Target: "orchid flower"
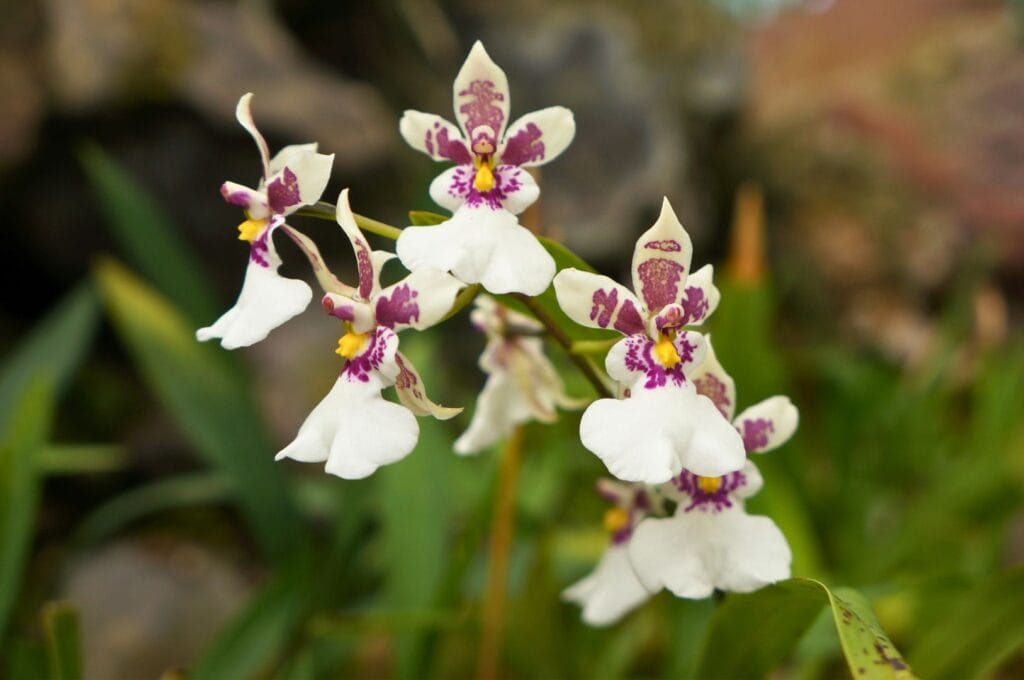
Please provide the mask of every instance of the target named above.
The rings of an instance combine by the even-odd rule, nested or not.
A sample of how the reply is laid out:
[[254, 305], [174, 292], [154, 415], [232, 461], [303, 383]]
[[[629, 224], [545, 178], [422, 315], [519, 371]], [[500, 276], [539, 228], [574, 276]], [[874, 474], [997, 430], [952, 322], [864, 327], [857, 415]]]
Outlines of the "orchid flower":
[[648, 599], [653, 593], [640, 582], [629, 559], [629, 542], [637, 525], [650, 514], [662, 514], [660, 497], [645, 486], [636, 484], [620, 484], [603, 479], [598, 481], [598, 492], [615, 505], [606, 511], [603, 524], [610, 537], [610, 542], [592, 573], [563, 591], [562, 597], [581, 606], [583, 622], [593, 626], [604, 626], [613, 623]]
[[239, 225], [239, 239], [250, 243], [249, 260], [241, 292], [236, 304], [210, 326], [198, 330], [195, 335], [200, 342], [219, 337], [224, 348], [231, 349], [251, 345], [265, 338], [269, 332], [303, 311], [312, 299], [312, 290], [304, 281], [282, 277], [277, 272], [281, 264], [273, 240], [273, 233], [285, 223], [286, 217], [300, 208], [318, 202], [327, 184], [334, 156], [317, 153], [317, 143], [287, 146], [270, 159], [267, 143], [256, 127], [250, 109], [252, 94], [248, 93], [240, 99], [236, 109], [236, 118], [256, 142], [262, 160], [262, 175], [256, 190], [228, 180], [220, 189], [226, 202], [244, 209], [247, 219]]
[[612, 474], [622, 480], [655, 484], [665, 483], [685, 468], [706, 476], [719, 476], [742, 468], [745, 458], [742, 440], [707, 397], [699, 394], [686, 374], [701, 364], [706, 347], [703, 336], [683, 327], [700, 324], [715, 310], [720, 296], [712, 281], [713, 268], [708, 264], [691, 275], [692, 243], [666, 199], [657, 222], [636, 242], [632, 265], [633, 286], [638, 295], [608, 277], [573, 269], [562, 270], [553, 281], [559, 305], [572, 320], [589, 327], [613, 329], [627, 336], [610, 348], [605, 363], [609, 375], [621, 385], [623, 399], [598, 399], [587, 408], [581, 420], [580, 434], [583, 445], [602, 459]]
[[451, 272], [466, 283], [480, 283], [491, 293], [517, 292], [536, 296], [547, 288], [555, 272], [555, 261], [529, 231], [520, 225], [516, 216], [537, 200], [540, 190], [525, 168], [545, 164], [561, 154], [575, 136], [575, 123], [571, 112], [563, 107], [551, 107], [525, 115], [509, 126], [510, 94], [505, 73], [491, 60], [480, 41], [475, 43], [454, 82], [454, 109], [459, 128], [437, 115], [407, 110], [400, 121], [400, 133], [411, 146], [438, 161], [451, 161], [457, 165], [440, 174], [429, 187], [432, 200], [455, 214], [438, 226], [405, 228], [397, 242], [397, 253], [404, 266], [414, 271], [428, 266]]
[[[463, 283], [436, 269], [418, 270], [394, 285], [381, 288], [380, 269], [393, 255], [383, 251], [373, 251], [355, 223], [345, 189], [338, 198], [336, 218], [355, 250], [360, 285], [348, 295], [328, 291], [323, 298], [324, 311], [342, 322], [346, 332], [339, 340], [336, 353], [346, 359], [335, 385], [302, 424], [294, 441], [277, 454], [276, 459], [289, 458], [304, 462], [326, 462], [326, 472], [348, 479], [366, 478], [383, 465], [394, 463], [409, 454], [415, 446], [420, 431], [415, 416], [431, 415], [441, 420], [453, 417], [462, 410], [442, 407], [427, 398], [423, 383], [413, 364], [398, 351], [398, 332], [407, 328], [422, 330], [440, 321], [449, 311]], [[400, 405], [382, 398], [382, 389], [395, 385]]]
[[[747, 515], [742, 502], [762, 488], [763, 480], [755, 464], [748, 460], [743, 469], [723, 476], [707, 477], [684, 471], [661, 488], [662, 494], [679, 502], [672, 518], [646, 520], [637, 527], [629, 547], [629, 556], [640, 582], [651, 591], [665, 587], [681, 598], [705, 598], [715, 590], [748, 592], [790, 576], [791, 551], [782, 533], [769, 517]], [[742, 435], [747, 454], [764, 453], [785, 443], [794, 433], [798, 422], [798, 412], [787, 397], [775, 396], [747, 409], [735, 419], [734, 425]], [[722, 368], [709, 345], [707, 358], [692, 378], [700, 391], [711, 398], [727, 418], [732, 418], [735, 399], [734, 381]]]
[[533, 319], [501, 305], [489, 296], [481, 295], [476, 298], [471, 318], [473, 325], [487, 336], [487, 345], [479, 360], [479, 366], [489, 376], [480, 395], [469, 427], [454, 444], [455, 451], [462, 455], [476, 453], [492, 445], [509, 434], [515, 426], [533, 419], [547, 423], [557, 420], [556, 407], [573, 408], [582, 405], [566, 394], [560, 376], [543, 351], [543, 340], [539, 337], [544, 327]]

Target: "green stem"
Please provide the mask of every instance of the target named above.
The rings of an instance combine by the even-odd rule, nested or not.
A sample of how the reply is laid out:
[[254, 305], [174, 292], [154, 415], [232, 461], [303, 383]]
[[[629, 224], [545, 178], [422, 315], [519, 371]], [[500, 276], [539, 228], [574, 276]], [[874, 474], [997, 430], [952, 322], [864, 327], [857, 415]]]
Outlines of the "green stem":
[[510, 294], [517, 299], [528, 308], [533, 315], [545, 326], [551, 336], [567, 353], [570, 359], [579, 369], [592, 385], [599, 396], [610, 399], [613, 395], [591, 360], [585, 356], [573, 353], [573, 341], [557, 323], [533, 298], [519, 293]]
[[[374, 219], [353, 213], [357, 226], [363, 231], [375, 234], [393, 240], [397, 240], [401, 233], [401, 229]], [[322, 201], [297, 211], [297, 215], [332, 221], [336, 221], [336, 207], [332, 204]]]
[[605, 354], [612, 346], [618, 342], [621, 338], [613, 338], [606, 340], [592, 340], [574, 341], [571, 346], [570, 350], [572, 354], [576, 355], [597, 354]]

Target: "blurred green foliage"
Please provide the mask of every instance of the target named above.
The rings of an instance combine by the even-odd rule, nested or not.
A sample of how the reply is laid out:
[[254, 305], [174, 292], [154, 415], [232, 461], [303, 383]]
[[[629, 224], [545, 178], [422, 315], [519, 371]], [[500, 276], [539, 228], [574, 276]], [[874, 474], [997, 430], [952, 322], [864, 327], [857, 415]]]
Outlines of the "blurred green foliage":
[[[599, 522], [603, 507], [592, 486], [604, 469], [577, 441], [578, 414], [566, 413], [555, 426], [528, 426], [510, 564], [509, 605], [501, 666], [510, 677], [736, 676], [837, 677], [847, 665], [857, 677], [895, 677], [900, 648], [921, 677], [980, 677], [1021, 658], [1024, 581], [1012, 564], [1013, 526], [1020, 526], [1024, 480], [1024, 429], [1019, 396], [1024, 385], [1024, 343], [1019, 336], [1003, 347], [972, 351], [961, 336], [962, 324], [948, 322], [944, 350], [916, 374], [837, 344], [779, 343], [778, 294], [769, 281], [745, 284], [720, 276], [723, 300], [710, 328], [719, 358], [738, 382], [740, 409], [776, 392], [790, 393], [802, 412], [801, 428], [792, 443], [758, 460], [767, 483], [749, 508], [773, 516], [793, 544], [798, 579], [720, 602], [679, 601], [663, 593], [613, 628], [594, 630], [580, 624], [577, 609], [559, 601], [560, 590], [592, 568], [606, 543]], [[194, 340], [192, 327], [211, 318], [217, 307], [187, 250], [152, 200], [103, 152], [89, 148], [82, 157], [126, 265], [109, 258], [96, 263], [94, 280], [116, 337], [147, 388], [199, 454], [206, 469], [145, 481], [108, 499], [79, 523], [80, 546], [90, 546], [130, 529], [133, 523], [185, 505], [231, 505], [269, 568], [251, 599], [191, 670], [196, 678], [383, 676], [396, 677], [464, 677], [473, 673], [486, 559], [486, 535], [495, 493], [496, 452], [459, 460], [450, 449], [464, 418], [448, 424], [422, 418], [420, 445], [410, 457], [367, 480], [345, 482], [304, 467], [272, 463], [275, 443], [265, 430], [250, 376], [237, 357]], [[31, 542], [40, 478], [55, 470], [35, 464], [49, 446], [110, 463], [111, 447], [49, 443], [48, 426], [57, 398], [88, 353], [100, 306], [88, 283], [57, 308], [3, 365], [0, 380], [0, 634], [13, 611], [40, 605], [17, 597]], [[449, 397], [461, 388], [447, 384], [438, 335], [403, 337], [403, 346], [431, 387]], [[22, 677], [45, 661], [27, 623], [0, 638], [10, 677]], [[73, 664], [73, 623], [51, 619], [49, 648]], [[589, 389], [552, 342], [551, 353], [577, 395]], [[563, 264], [576, 256], [556, 252]], [[154, 241], [168, 248], [155, 256]]]

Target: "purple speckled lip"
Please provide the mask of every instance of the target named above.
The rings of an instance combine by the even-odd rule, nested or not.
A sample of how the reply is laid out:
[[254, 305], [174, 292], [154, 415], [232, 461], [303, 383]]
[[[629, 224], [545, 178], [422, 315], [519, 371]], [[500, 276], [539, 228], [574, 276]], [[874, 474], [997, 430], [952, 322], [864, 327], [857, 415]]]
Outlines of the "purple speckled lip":
[[684, 508], [684, 512], [690, 512], [694, 510], [717, 513], [734, 505], [730, 495], [738, 489], [746, 485], [747, 480], [745, 475], [739, 471], [731, 473], [719, 478], [719, 487], [714, 491], [709, 493], [701, 489], [698, 475], [685, 471], [672, 480], [674, 485], [681, 491], [690, 496], [691, 501], [689, 505]]
[[269, 259], [269, 240], [273, 225], [269, 222], [258, 237], [251, 242], [250, 249], [250, 261], [263, 268], [269, 268], [270, 264]]
[[520, 174], [523, 170], [513, 165], [501, 165], [493, 170], [494, 182], [494, 187], [485, 192], [478, 191], [473, 184], [477, 169], [471, 164], [458, 166], [452, 177], [448, 190], [449, 195], [463, 200], [466, 205], [476, 208], [485, 207], [495, 210], [503, 209], [506, 200], [524, 187]]
[[385, 353], [387, 349], [387, 344], [394, 334], [389, 328], [377, 327], [370, 337], [365, 349], [354, 357], [346, 361], [339, 374], [350, 381], [368, 382], [370, 373], [379, 370], [383, 363]]

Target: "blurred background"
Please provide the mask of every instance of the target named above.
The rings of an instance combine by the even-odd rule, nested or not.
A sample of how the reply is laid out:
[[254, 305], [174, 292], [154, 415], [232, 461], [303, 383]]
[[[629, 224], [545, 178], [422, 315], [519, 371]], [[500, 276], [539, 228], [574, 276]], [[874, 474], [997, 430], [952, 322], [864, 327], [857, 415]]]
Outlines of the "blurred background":
[[[668, 195], [695, 240], [695, 263], [713, 262], [724, 298], [711, 326], [719, 358], [737, 380], [740, 409], [779, 391], [791, 395], [803, 416], [794, 441], [762, 460], [766, 486], [750, 507], [777, 520], [795, 550], [794, 574], [862, 589], [891, 637], [921, 677], [1014, 677], [1024, 673], [1024, 335], [1024, 5], [1001, 0], [711, 0], [486, 3], [424, 0], [348, 3], [317, 0], [36, 0], [6, 4], [0, 44], [0, 204], [7, 223], [0, 300], [0, 676], [31, 677], [41, 666], [45, 602], [67, 599], [79, 614], [86, 677], [143, 679], [190, 669], [198, 677], [464, 677], [474, 673], [499, 451], [463, 461], [449, 451], [485, 378], [474, 364], [483, 344], [462, 314], [435, 331], [402, 340], [439, 402], [468, 408], [450, 423], [424, 422], [421, 444], [408, 459], [358, 483], [330, 478], [317, 466], [270, 462], [337, 376], [336, 330], [314, 307], [252, 348], [232, 353], [192, 342], [192, 330], [214, 320], [236, 297], [247, 256], [234, 228], [243, 217], [217, 195], [221, 181], [257, 182], [259, 154], [232, 114], [239, 95], [252, 90], [254, 116], [273, 148], [313, 140], [337, 159], [325, 201], [350, 186], [355, 211], [403, 227], [409, 210], [436, 210], [425, 189], [441, 168], [402, 144], [396, 122], [406, 107], [451, 116], [451, 80], [477, 37], [510, 77], [512, 117], [557, 103], [573, 109], [579, 132], [567, 153], [541, 171], [540, 224], [602, 272], [626, 280], [633, 242]], [[508, 677], [683, 676], [698, 659], [714, 603], [678, 601], [663, 593], [615, 627], [588, 630], [558, 592], [592, 569], [605, 544], [593, 481], [605, 471], [577, 440], [578, 414], [566, 413], [555, 427], [529, 426], [517, 495], [502, 671]], [[820, 616], [779, 664], [779, 677], [843, 677], [839, 643]], [[349, 248], [330, 223], [298, 218], [293, 224], [314, 238], [343, 280], [355, 280]], [[312, 280], [301, 254], [282, 241], [283, 273]], [[575, 395], [593, 395], [556, 346], [550, 346]]]

